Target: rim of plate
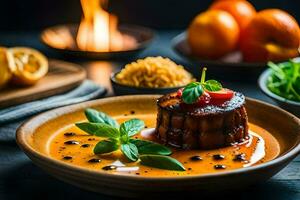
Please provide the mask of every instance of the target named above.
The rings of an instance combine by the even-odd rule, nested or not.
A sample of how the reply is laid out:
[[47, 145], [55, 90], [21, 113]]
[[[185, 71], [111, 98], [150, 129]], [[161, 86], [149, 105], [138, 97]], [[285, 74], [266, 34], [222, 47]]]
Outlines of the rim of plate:
[[[282, 155], [268, 162], [257, 165], [244, 168], [227, 171], [225, 172], [211, 173], [196, 175], [181, 176], [151, 177], [135, 176], [129, 175], [111, 174], [82, 167], [66, 163], [62, 161], [57, 160], [51, 157], [39, 152], [29, 145], [25, 137], [26, 133], [25, 131], [27, 127], [44, 118], [46, 120], [52, 119], [62, 113], [62, 115], [74, 112], [85, 108], [89, 106], [97, 106], [101, 102], [105, 103], [111, 101], [112, 99], [117, 100], [119, 99], [126, 100], [133, 98], [147, 98], [152, 99], [160, 97], [162, 95], [129, 95], [125, 96], [109, 97], [102, 99], [94, 100], [72, 105], [54, 109], [37, 115], [33, 117], [26, 122], [21, 125], [17, 130], [16, 139], [17, 143], [26, 154], [28, 153], [33, 155], [38, 158], [46, 161], [57, 166], [60, 166], [71, 170], [75, 172], [84, 173], [91, 175], [97, 176], [101, 176], [114, 179], [122, 178], [122, 180], [127, 180], [146, 181], [158, 181], [191, 180], [203, 178], [210, 178], [226, 176], [234, 175], [244, 173], [252, 172], [261, 169], [270, 167], [273, 165], [287, 161], [289, 158], [297, 156], [300, 151], [300, 142]], [[300, 126], [300, 119], [288, 112], [280, 108], [270, 104], [254, 99], [246, 97], [246, 100], [261, 104], [270, 108], [278, 111], [283, 113], [293, 120]], [[34, 125], [37, 127], [45, 123], [39, 123], [39, 125]], [[52, 115], [49, 117], [50, 113]]]

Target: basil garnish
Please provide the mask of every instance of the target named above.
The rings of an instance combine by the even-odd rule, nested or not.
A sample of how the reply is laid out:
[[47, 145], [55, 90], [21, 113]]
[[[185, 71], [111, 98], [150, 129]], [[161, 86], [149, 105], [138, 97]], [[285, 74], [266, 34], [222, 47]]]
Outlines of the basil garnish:
[[117, 128], [116, 128], [104, 123], [98, 123], [85, 122], [81, 123], [77, 123], [75, 124], [77, 127], [91, 135], [94, 135], [100, 137], [117, 138], [121, 135], [120, 134]]
[[182, 98], [183, 102], [187, 104], [192, 104], [198, 101], [199, 97], [203, 94], [205, 90], [207, 91], [214, 92], [222, 90], [222, 84], [215, 80], [209, 80], [205, 81], [206, 73], [206, 68], [203, 68], [201, 78], [201, 82], [193, 82], [189, 84], [183, 89]]
[[107, 139], [108, 140], [103, 140], [97, 143], [93, 150], [95, 154], [102, 154], [109, 153], [115, 151], [119, 149], [119, 145], [117, 140]]
[[197, 82], [193, 82], [189, 84], [184, 88], [182, 95], [182, 98], [185, 103], [190, 104], [195, 103], [198, 99], [203, 93], [203, 88], [201, 83]]
[[89, 122], [98, 123], [104, 123], [112, 126], [116, 128], [120, 126], [119, 125], [116, 120], [115, 120], [106, 114], [102, 112], [92, 109], [88, 108], [90, 109], [86, 109], [85, 112], [86, 118], [87, 118]]
[[168, 156], [154, 155], [142, 155], [140, 156], [141, 164], [146, 166], [158, 168], [163, 169], [181, 171], [185, 171], [185, 169], [183, 165], [180, 162], [173, 158]]
[[205, 90], [210, 91], [220, 91], [222, 88], [221, 82], [220, 84], [218, 81], [214, 80], [208, 80], [206, 81], [205, 81], [203, 85], [205, 89]]
[[[178, 170], [183, 172], [184, 168], [180, 162], [173, 158], [166, 156], [171, 154], [172, 152], [169, 148], [154, 142], [145, 140], [130, 138], [140, 132], [145, 126], [143, 121], [138, 119], [131, 119], [122, 123], [120, 126], [116, 121], [102, 112], [91, 109], [87, 109], [85, 112], [87, 118], [89, 122], [76, 123], [77, 127], [91, 135], [100, 137], [104, 137], [105, 139], [98, 142], [94, 148], [94, 154], [104, 154], [113, 152], [119, 150], [124, 154], [129, 161], [135, 162], [140, 160], [142, 164], [153, 167], [162, 168], [172, 170]], [[149, 164], [151, 158], [155, 161], [151, 164]]]
[[138, 119], [131, 119], [127, 121], [125, 121], [125, 122], [121, 124], [120, 129], [121, 134], [123, 133], [128, 135], [129, 137], [133, 136], [141, 131], [144, 127], [145, 126], [143, 121]]
[[139, 153], [137, 148], [134, 144], [130, 143], [126, 143], [121, 145], [121, 150], [126, 157], [131, 161], [137, 161], [139, 157]]
[[167, 147], [163, 145], [153, 142], [144, 140], [136, 139], [130, 139], [130, 143], [133, 143], [138, 148], [139, 154], [149, 154], [166, 155], [171, 155], [172, 153], [172, 151]]

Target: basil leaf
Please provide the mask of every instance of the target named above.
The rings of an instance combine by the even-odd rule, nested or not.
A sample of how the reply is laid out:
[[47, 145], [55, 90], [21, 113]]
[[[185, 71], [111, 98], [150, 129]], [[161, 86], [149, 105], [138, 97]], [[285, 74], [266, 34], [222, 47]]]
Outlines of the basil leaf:
[[103, 154], [112, 152], [118, 150], [119, 146], [118, 141], [116, 140], [111, 139], [107, 140], [103, 140], [99, 142], [98, 142], [94, 148], [94, 154]]
[[139, 154], [149, 154], [164, 155], [168, 155], [172, 154], [172, 151], [167, 147], [163, 145], [161, 145], [157, 143], [149, 141], [137, 139], [130, 139], [130, 143], [133, 143], [138, 149]]
[[190, 104], [195, 103], [198, 99], [203, 93], [203, 89], [201, 83], [197, 82], [193, 82], [189, 84], [184, 88], [182, 95], [182, 98], [185, 103]]
[[122, 144], [121, 146], [121, 150], [126, 157], [131, 161], [137, 161], [139, 157], [138, 149], [137, 148], [134, 144], [128, 143], [126, 144]]
[[173, 158], [168, 156], [156, 155], [141, 155], [140, 158], [141, 161], [140, 164], [151, 167], [162, 169], [178, 171], [185, 171], [185, 169], [183, 165], [180, 162]]
[[106, 114], [100, 111], [94, 110], [96, 109], [90, 109], [90, 108], [85, 110], [85, 114], [89, 122], [96, 123], [104, 123], [112, 126], [117, 128], [119, 125], [116, 120], [115, 120]]
[[121, 135], [124, 135], [127, 134], [129, 138], [130, 137], [138, 133], [143, 129], [145, 125], [143, 121], [138, 119], [131, 119], [127, 121], [126, 121], [120, 125], [120, 131]]
[[118, 130], [118, 129], [115, 128], [107, 124], [103, 123], [98, 123], [85, 122], [81, 123], [76, 123], [75, 125], [82, 130], [91, 135], [94, 135], [100, 137], [118, 138], [119, 138], [120, 134]]
[[129, 137], [127, 132], [122, 128], [122, 124], [121, 123], [120, 130], [120, 140], [122, 144], [124, 143], [128, 143], [130, 137]]
[[205, 81], [203, 85], [204, 85], [204, 88], [208, 91], [220, 91], [222, 88], [221, 82], [220, 84], [218, 81], [214, 80], [208, 80], [206, 81]]

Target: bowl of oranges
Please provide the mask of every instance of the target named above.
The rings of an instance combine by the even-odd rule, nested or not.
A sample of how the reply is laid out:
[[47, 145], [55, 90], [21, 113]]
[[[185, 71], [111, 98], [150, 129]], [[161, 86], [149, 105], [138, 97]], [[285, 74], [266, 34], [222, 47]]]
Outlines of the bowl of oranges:
[[[219, 72], [230, 71], [232, 76], [236, 76], [241, 73], [250, 72], [260, 72], [265, 68], [267, 61], [279, 62], [299, 56], [300, 34], [300, 28], [295, 18], [285, 11], [278, 9], [268, 9], [257, 11], [253, 5], [245, 0], [215, 0], [207, 10], [197, 15], [191, 22], [186, 31], [173, 39], [173, 45], [174, 49], [179, 55], [197, 63], [213, 69], [218, 69]], [[242, 79], [251, 77], [252, 76], [251, 75]]]

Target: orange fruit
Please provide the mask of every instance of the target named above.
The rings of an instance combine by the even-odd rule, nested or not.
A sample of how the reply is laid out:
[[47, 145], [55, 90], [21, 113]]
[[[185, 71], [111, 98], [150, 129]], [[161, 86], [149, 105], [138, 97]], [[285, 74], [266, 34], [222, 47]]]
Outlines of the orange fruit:
[[7, 49], [3, 47], [0, 47], [0, 88], [4, 87], [9, 80], [11, 79], [12, 75], [12, 71], [9, 66], [8, 56], [7, 53]]
[[210, 59], [218, 58], [230, 52], [235, 49], [238, 40], [239, 34], [239, 28], [237, 23], [232, 16], [228, 13], [224, 11], [216, 10], [209, 10], [202, 13], [195, 17], [195, 18], [190, 25], [187, 32], [187, 39], [193, 55], [201, 58]]
[[296, 20], [290, 15], [286, 12], [278, 9], [267, 9], [259, 12], [257, 14], [251, 21], [247, 26], [242, 36], [241, 41], [241, 50], [243, 54], [244, 60], [250, 62], [265, 62], [270, 60], [275, 61], [279, 61], [295, 57], [299, 55], [300, 35], [300, 31], [299, 26]]
[[223, 10], [231, 14], [237, 22], [239, 26], [241, 31], [245, 30], [244, 29], [254, 16], [255, 16], [256, 12], [256, 11], [252, 4], [247, 1], [243, 0], [224, 0], [220, 1], [216, 1], [211, 5], [209, 9]]
[[48, 73], [48, 63], [47, 59], [43, 54], [38, 51], [37, 50], [25, 47], [15, 47], [13, 48], [8, 49], [9, 64], [12, 69], [13, 67], [12, 83], [25, 86], [28, 85], [32, 85], [34, 84]]

